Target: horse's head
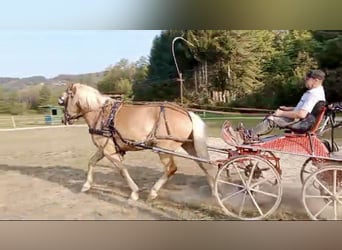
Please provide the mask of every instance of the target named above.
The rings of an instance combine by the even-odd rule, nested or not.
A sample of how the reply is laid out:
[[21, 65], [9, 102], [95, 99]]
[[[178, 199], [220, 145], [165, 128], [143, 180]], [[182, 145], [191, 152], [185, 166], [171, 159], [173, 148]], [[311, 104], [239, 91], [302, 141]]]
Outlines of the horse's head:
[[63, 92], [62, 96], [58, 98], [58, 104], [62, 106], [64, 106], [64, 118], [62, 122], [66, 125], [67, 124], [72, 124], [73, 120], [77, 119], [83, 115], [81, 110], [78, 104], [77, 98], [76, 97], [78, 85], [77, 84], [73, 84], [69, 86], [68, 87], [65, 92]]

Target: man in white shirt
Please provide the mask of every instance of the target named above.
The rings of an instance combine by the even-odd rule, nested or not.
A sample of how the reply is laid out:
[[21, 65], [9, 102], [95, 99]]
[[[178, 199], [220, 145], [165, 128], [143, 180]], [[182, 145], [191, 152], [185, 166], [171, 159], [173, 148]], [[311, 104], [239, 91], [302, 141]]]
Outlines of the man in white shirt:
[[280, 106], [273, 114], [266, 116], [264, 120], [255, 127], [251, 129], [246, 129], [241, 126], [237, 129], [240, 132], [234, 134], [232, 129], [227, 127], [231, 136], [236, 141], [241, 141], [241, 139], [245, 142], [258, 140], [259, 136], [267, 133], [275, 127], [283, 128], [286, 127], [299, 131], [305, 131], [312, 126], [315, 121], [315, 117], [311, 114], [316, 104], [320, 101], [326, 101], [325, 94], [323, 86], [323, 82], [325, 78], [325, 73], [320, 70], [311, 70], [306, 74], [305, 81], [305, 85], [308, 90], [302, 96], [296, 107], [292, 107]]

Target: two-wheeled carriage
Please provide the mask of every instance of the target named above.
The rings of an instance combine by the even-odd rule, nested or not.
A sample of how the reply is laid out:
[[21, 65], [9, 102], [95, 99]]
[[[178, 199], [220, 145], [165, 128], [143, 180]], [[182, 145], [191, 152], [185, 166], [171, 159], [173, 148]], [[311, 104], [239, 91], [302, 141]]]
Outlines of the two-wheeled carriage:
[[[324, 107], [318, 116], [316, 122], [309, 132], [301, 133], [295, 133], [291, 131], [285, 131], [284, 134], [265, 137], [254, 143], [238, 145], [233, 145], [233, 149], [224, 150], [228, 155], [227, 159], [218, 161], [219, 169], [215, 181], [214, 191], [216, 199], [226, 214], [241, 219], [253, 220], [266, 218], [276, 210], [281, 202], [282, 194], [280, 159], [274, 154], [278, 153], [287, 154], [291, 156], [299, 156], [308, 157], [301, 169], [302, 191], [302, 201], [306, 211], [310, 218], [315, 220], [320, 219], [336, 220], [342, 218], [342, 155], [338, 155], [338, 147], [334, 140], [334, 129], [342, 124], [335, 122], [335, 111]], [[329, 129], [331, 132], [331, 142], [327, 141], [320, 136]], [[225, 125], [223, 125], [222, 136], [226, 142], [232, 144], [227, 136]], [[319, 127], [323, 120], [323, 125]]]

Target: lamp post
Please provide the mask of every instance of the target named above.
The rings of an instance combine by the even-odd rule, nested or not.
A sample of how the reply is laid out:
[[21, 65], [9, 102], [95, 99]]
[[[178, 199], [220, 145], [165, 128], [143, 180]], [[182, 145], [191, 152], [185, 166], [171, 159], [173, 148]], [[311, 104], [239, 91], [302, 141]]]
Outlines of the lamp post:
[[193, 46], [195, 46], [184, 38], [182, 37], [175, 37], [172, 42], [172, 51], [174, 62], [175, 63], [178, 75], [177, 81], [181, 82], [180, 83], [180, 92], [181, 104], [183, 104], [183, 85], [184, 81], [182, 77], [182, 74], [179, 69], [175, 54], [175, 48], [174, 50], [175, 41], [180, 39], [181, 40], [182, 40], [189, 45]]

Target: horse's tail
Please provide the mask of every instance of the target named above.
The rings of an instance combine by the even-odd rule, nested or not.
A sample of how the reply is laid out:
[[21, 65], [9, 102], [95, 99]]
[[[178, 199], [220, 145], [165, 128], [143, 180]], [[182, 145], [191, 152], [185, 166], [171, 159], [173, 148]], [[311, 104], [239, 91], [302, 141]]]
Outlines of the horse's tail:
[[189, 115], [192, 121], [193, 127], [192, 133], [193, 135], [193, 141], [194, 147], [198, 156], [209, 160], [209, 156], [207, 144], [207, 138], [206, 125], [202, 119], [196, 114], [190, 111], [189, 110]]

